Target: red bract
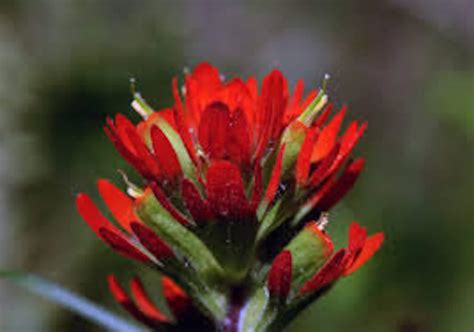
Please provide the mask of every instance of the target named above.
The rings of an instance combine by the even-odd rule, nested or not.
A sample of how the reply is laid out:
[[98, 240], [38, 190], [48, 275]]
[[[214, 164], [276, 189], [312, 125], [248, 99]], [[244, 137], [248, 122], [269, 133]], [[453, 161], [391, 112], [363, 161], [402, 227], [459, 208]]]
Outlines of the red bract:
[[152, 302], [142, 285], [139, 279], [135, 278], [131, 280], [130, 285], [133, 296], [133, 299], [127, 295], [126, 291], [122, 287], [114, 275], [111, 275], [107, 278], [110, 290], [116, 301], [136, 319], [148, 326], [156, 329], [161, 328], [170, 321]]
[[326, 264], [323, 268], [308, 281], [300, 290], [301, 293], [314, 292], [331, 284], [341, 276], [347, 276], [353, 273], [367, 261], [380, 247], [384, 240], [384, 233], [377, 233], [367, 238], [367, 230], [354, 222], [349, 229], [349, 243], [347, 248], [339, 250]]
[[236, 319], [245, 319], [244, 313], [237, 313], [262, 289], [268, 291], [271, 299], [278, 298], [278, 312], [297, 306], [303, 298], [329, 288], [340, 276], [351, 274], [376, 252], [383, 241], [382, 232], [367, 238], [365, 230], [356, 224], [351, 225], [348, 248], [340, 250], [333, 255], [333, 243], [324, 229], [327, 222], [326, 212], [341, 200], [353, 186], [364, 166], [364, 158], [352, 159], [351, 153], [367, 127], [367, 123], [351, 122], [346, 130], [341, 130], [348, 109], [344, 106], [331, 118], [332, 106], [324, 89], [313, 89], [305, 95], [303, 81], [299, 80], [291, 93], [287, 80], [279, 70], [273, 70], [264, 78], [260, 89], [255, 78], [223, 80], [216, 68], [205, 62], [185, 76], [181, 89], [177, 77], [172, 80], [173, 106], [154, 111], [137, 92], [131, 105], [144, 119], [136, 125], [121, 114], [107, 120], [104, 130], [120, 154], [143, 178], [143, 188], [127, 181], [127, 195], [106, 180], [98, 180], [98, 190], [118, 225], [113, 224], [104, 217], [87, 195], [80, 193], [77, 198], [77, 206], [82, 217], [100, 238], [122, 255], [143, 262], [168, 276], [163, 279], [165, 297], [178, 322], [172, 322], [155, 308], [136, 279], [131, 283], [135, 301], [129, 298], [115, 279], [109, 278], [111, 289], [118, 302], [137, 319], [154, 328], [196, 318], [198, 310], [209, 318], [213, 327], [224, 330]]
[[291, 252], [287, 250], [284, 250], [277, 256], [272, 264], [271, 268], [268, 275], [268, 288], [270, 295], [278, 298], [285, 299], [288, 295], [290, 289], [292, 278], [292, 259]]
[[174, 315], [178, 320], [184, 318], [188, 315], [191, 315], [194, 310], [191, 300], [187, 294], [174, 282], [171, 278], [164, 276], [161, 280], [163, 294], [170, 309]]

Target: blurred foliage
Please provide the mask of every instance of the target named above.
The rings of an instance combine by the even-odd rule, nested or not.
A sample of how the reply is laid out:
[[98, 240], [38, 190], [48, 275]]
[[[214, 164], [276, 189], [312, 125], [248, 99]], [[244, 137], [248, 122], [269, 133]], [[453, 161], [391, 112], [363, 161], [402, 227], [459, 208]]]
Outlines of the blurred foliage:
[[[151, 287], [158, 284], [156, 276], [110, 252], [81, 221], [74, 208], [74, 194], [83, 190], [95, 195], [94, 180], [102, 176], [122, 184], [117, 168], [134, 174], [119, 157], [101, 130], [106, 116], [121, 112], [136, 118], [130, 111], [129, 79], [136, 76], [141, 93], [157, 108], [170, 105], [170, 78], [203, 59], [218, 65], [227, 75], [256, 73], [260, 76], [277, 64], [293, 82], [302, 75], [309, 86], [317, 84], [326, 70], [332, 74], [330, 89], [337, 104], [349, 103], [353, 118], [369, 120], [369, 130], [358, 151], [367, 158], [367, 169], [348, 199], [331, 213], [330, 229], [340, 247], [345, 244], [347, 226], [356, 218], [372, 232], [382, 228], [389, 238], [382, 252], [356, 275], [341, 281], [329, 295], [306, 311], [288, 330], [293, 331], [470, 331], [474, 327], [472, 241], [474, 234], [474, 174], [474, 101], [473, 32], [456, 23], [469, 20], [469, 2], [459, 1], [445, 9], [430, 5], [430, 1], [416, 1], [416, 6], [404, 1], [337, 1], [333, 2], [283, 1], [268, 3], [256, 1], [100, 1], [10, 0], [0, 2], [0, 164], [0, 208], [0, 264], [34, 272], [55, 280], [116, 311], [106, 288], [105, 276], [112, 272], [123, 278], [139, 273]], [[0, 288], [0, 331], [94, 331], [98, 328], [61, 309], [1, 283]]]

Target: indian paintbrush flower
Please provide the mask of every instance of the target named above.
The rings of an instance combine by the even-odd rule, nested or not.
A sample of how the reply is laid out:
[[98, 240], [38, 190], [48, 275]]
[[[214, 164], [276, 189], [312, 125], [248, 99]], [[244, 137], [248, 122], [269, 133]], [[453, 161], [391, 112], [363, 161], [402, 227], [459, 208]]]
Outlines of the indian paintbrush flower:
[[108, 278], [110, 289], [118, 303], [135, 318], [153, 329], [188, 330], [261, 331], [280, 329], [309, 304], [323, 294], [341, 277], [353, 273], [378, 250], [384, 239], [381, 232], [367, 238], [367, 231], [356, 223], [350, 225], [348, 247], [333, 253], [333, 244], [325, 229], [328, 211], [351, 189], [365, 164], [362, 158], [351, 159], [351, 152], [366, 128], [366, 123], [351, 122], [343, 133], [339, 134], [346, 111], [346, 106], [329, 119], [333, 108], [324, 88], [309, 91], [305, 98], [303, 80], [297, 81], [293, 94], [289, 92], [287, 80], [278, 70], [274, 70], [264, 78], [260, 90], [254, 77], [244, 80], [237, 78], [224, 82], [216, 69], [205, 62], [184, 77], [184, 84], [180, 91], [176, 77], [172, 82], [174, 103], [172, 107], [154, 111], [135, 90], [132, 108], [144, 118], [137, 126], [121, 114], [107, 120], [104, 130], [120, 154], [144, 179], [141, 187], [126, 180], [127, 193], [123, 192], [110, 182], [102, 179], [97, 182], [99, 192], [117, 223], [112, 223], [103, 215], [88, 196], [82, 193], [76, 197], [79, 212], [95, 233], [118, 253], [147, 265], [163, 274], [162, 283], [164, 296], [174, 317], [168, 317], [152, 303], [139, 279], [135, 278], [130, 282], [131, 297], [113, 275]]

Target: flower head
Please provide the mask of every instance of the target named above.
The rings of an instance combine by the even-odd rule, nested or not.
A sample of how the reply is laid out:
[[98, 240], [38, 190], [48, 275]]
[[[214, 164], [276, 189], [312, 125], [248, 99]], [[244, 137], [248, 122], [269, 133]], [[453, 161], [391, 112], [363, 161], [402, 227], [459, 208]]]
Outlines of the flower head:
[[[202, 63], [186, 76], [181, 90], [175, 77], [172, 83], [174, 106], [154, 111], [137, 92], [131, 105], [144, 119], [136, 125], [120, 114], [106, 122], [105, 132], [121, 155], [143, 178], [143, 189], [127, 181], [129, 196], [106, 180], [98, 180], [98, 191], [118, 224], [113, 224], [104, 217], [87, 195], [79, 193], [77, 201], [79, 212], [89, 225], [108, 245], [121, 254], [149, 265], [167, 276], [163, 283], [165, 296], [177, 321], [165, 317], [151, 302], [140, 283], [134, 279], [131, 286], [134, 302], [128, 297], [115, 278], [109, 278], [109, 285], [117, 301], [138, 320], [154, 328], [193, 317], [207, 317], [214, 328], [230, 324], [244, 324], [250, 330], [257, 327], [264, 330], [287, 312], [292, 312], [328, 288], [340, 277], [352, 273], [377, 251], [383, 240], [382, 232], [367, 238], [366, 231], [355, 223], [350, 227], [348, 248], [333, 253], [332, 241], [324, 230], [326, 214], [352, 187], [364, 166], [363, 158], [350, 159], [351, 152], [366, 128], [366, 123], [351, 122], [345, 131], [341, 132], [346, 106], [331, 116], [333, 107], [323, 89], [309, 91], [304, 97], [304, 81], [298, 81], [293, 91], [289, 91], [287, 80], [280, 71], [274, 70], [264, 78], [260, 89], [254, 76], [245, 81], [239, 78], [223, 81], [217, 70], [207, 63]], [[262, 296], [261, 315], [271, 317], [264, 323], [244, 316], [243, 307]], [[241, 310], [236, 319], [232, 313]]]

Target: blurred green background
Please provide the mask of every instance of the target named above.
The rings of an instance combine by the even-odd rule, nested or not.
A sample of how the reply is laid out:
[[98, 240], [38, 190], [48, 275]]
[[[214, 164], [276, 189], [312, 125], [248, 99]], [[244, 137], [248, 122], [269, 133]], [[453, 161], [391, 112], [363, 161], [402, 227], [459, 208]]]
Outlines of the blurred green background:
[[[110, 299], [104, 278], [111, 271], [123, 279], [137, 273], [144, 275], [149, 289], [159, 295], [158, 279], [143, 268], [117, 256], [99, 241], [75, 212], [74, 197], [79, 190], [95, 194], [95, 178], [104, 177], [119, 180], [117, 169], [129, 170], [101, 131], [106, 116], [119, 112], [130, 113], [129, 77], [136, 77], [142, 93], [156, 108], [171, 104], [170, 78], [204, 59], [219, 67], [226, 76], [257, 74], [260, 78], [275, 66], [281, 68], [293, 84], [301, 76], [309, 85], [318, 85], [324, 73], [331, 73], [330, 90], [333, 101], [350, 105], [350, 118], [369, 119], [369, 129], [358, 150], [367, 160], [367, 168], [353, 192], [332, 212], [330, 230], [340, 247], [345, 245], [345, 233], [351, 219], [357, 219], [372, 231], [385, 230], [388, 239], [381, 252], [358, 273], [340, 282], [330, 294], [308, 309], [287, 331], [473, 331], [474, 327], [474, 217], [474, 6], [471, 0], [280, 1], [145, 1], [1, 0], [0, 9], [0, 266], [31, 271], [56, 281], [116, 311], [121, 311]], [[5, 282], [0, 282], [0, 331], [99, 331], [97, 327], [54, 305]]]

